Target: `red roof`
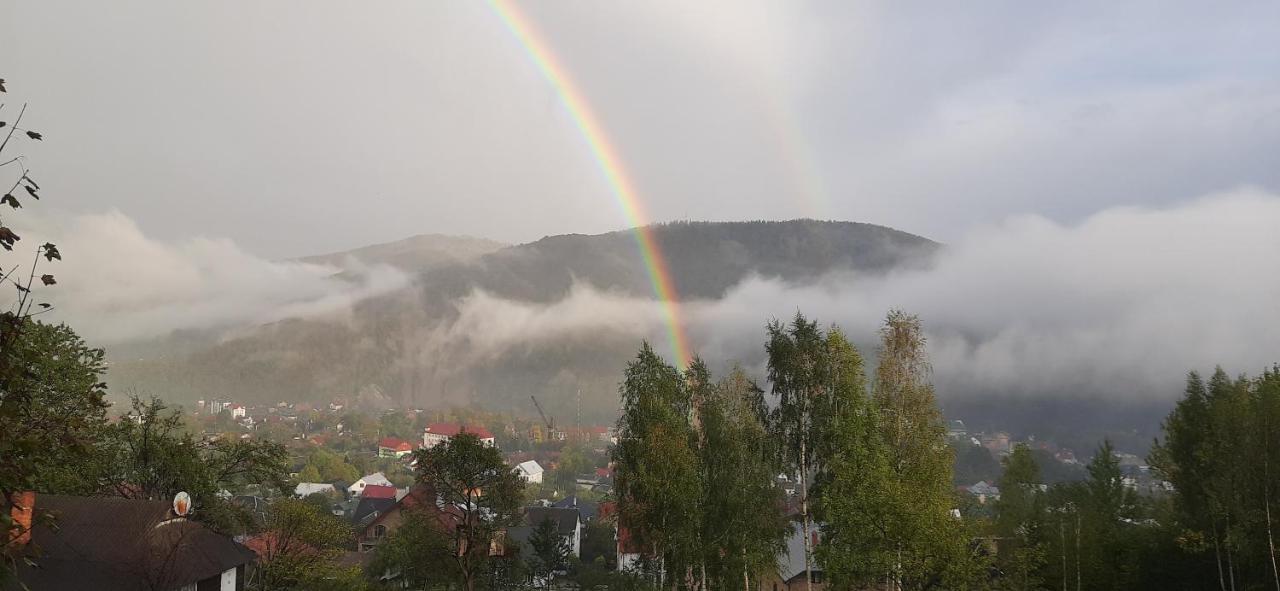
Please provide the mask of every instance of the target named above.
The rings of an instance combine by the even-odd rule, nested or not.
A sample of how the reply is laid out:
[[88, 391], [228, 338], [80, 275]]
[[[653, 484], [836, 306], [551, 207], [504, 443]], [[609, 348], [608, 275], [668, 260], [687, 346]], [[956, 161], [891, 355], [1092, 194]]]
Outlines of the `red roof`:
[[380, 440], [378, 447], [390, 449], [397, 451], [410, 451], [414, 448], [409, 442], [393, 437], [388, 437]]
[[434, 423], [427, 425], [425, 432], [435, 434], [451, 437], [456, 435], [460, 432], [468, 432], [476, 435], [481, 439], [486, 439], [493, 438], [494, 435], [482, 427], [467, 425], [460, 425], [456, 423]]
[[385, 498], [396, 499], [397, 490], [394, 486], [378, 485], [366, 485], [360, 495], [365, 498]]
[[596, 468], [595, 471], [596, 476], [600, 478], [609, 478], [612, 474], [610, 468]]

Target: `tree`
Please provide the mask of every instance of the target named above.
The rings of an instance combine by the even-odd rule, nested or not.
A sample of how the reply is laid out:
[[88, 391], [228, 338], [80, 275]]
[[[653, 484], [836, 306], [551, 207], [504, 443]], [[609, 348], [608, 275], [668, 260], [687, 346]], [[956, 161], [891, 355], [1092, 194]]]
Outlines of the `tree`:
[[648, 344], [644, 342], [636, 359], [628, 364], [621, 390], [623, 413], [618, 422], [618, 443], [613, 450], [615, 465], [615, 486], [620, 528], [626, 528], [637, 544], [652, 549], [646, 568], [656, 575], [660, 587], [667, 572], [685, 574], [699, 559], [699, 545], [701, 484], [693, 430], [690, 423], [693, 408], [683, 375], [659, 357]]
[[852, 387], [832, 413], [832, 454], [819, 508], [825, 523], [819, 556], [833, 583], [839, 578], [844, 586], [868, 585], [880, 579], [891, 589], [921, 589], [941, 584], [957, 589], [972, 584], [981, 569], [969, 550], [969, 534], [951, 512], [953, 506], [950, 491], [952, 459], [931, 386], [921, 323], [916, 317], [891, 311], [881, 332], [881, 346], [872, 397], [868, 400]]
[[593, 519], [584, 526], [581, 543], [580, 553], [582, 562], [589, 564], [597, 564], [608, 571], [616, 568], [617, 560], [617, 548], [614, 529], [605, 519]]
[[[0, 524], [5, 540], [0, 547], [0, 581], [10, 575], [14, 558], [10, 553], [9, 540], [14, 539], [20, 526], [9, 516], [17, 493], [36, 488], [41, 473], [58, 469], [57, 462], [76, 462], [90, 448], [92, 431], [102, 419], [104, 385], [97, 380], [103, 369], [101, 350], [88, 349], [66, 326], [53, 328], [33, 320], [52, 307], [35, 296], [39, 289], [56, 284], [53, 274], [39, 272], [42, 257], [47, 264], [62, 258], [57, 245], [47, 243], [34, 247], [34, 254], [0, 258], [0, 286], [7, 284], [15, 290], [15, 297], [0, 314]], [[19, 141], [42, 141], [42, 133], [22, 127], [27, 105], [23, 104], [11, 121], [4, 110], [8, 103], [0, 103], [0, 163], [0, 174], [9, 176], [0, 180], [8, 186], [0, 200], [0, 248], [10, 254], [21, 238], [9, 225], [12, 213], [21, 208], [27, 197], [38, 201], [41, 190], [21, 154], [13, 155]], [[72, 374], [64, 379], [60, 370], [69, 370]], [[0, 79], [0, 94], [8, 91]], [[43, 516], [37, 516], [37, 522], [49, 521]], [[19, 186], [26, 194], [19, 198]], [[87, 385], [82, 378], [91, 376]]]
[[810, 499], [812, 476], [818, 469], [819, 453], [829, 406], [825, 398], [832, 383], [824, 335], [814, 322], [809, 322], [798, 311], [791, 323], [785, 326], [775, 319], [766, 326], [769, 338], [766, 348], [768, 359], [768, 378], [778, 402], [771, 419], [775, 434], [782, 443], [783, 466], [792, 474], [798, 475], [801, 512], [801, 524], [805, 547], [806, 590], [812, 588], [812, 563]]
[[258, 591], [277, 591], [293, 589], [355, 589], [361, 586], [362, 580], [357, 569], [345, 569], [335, 564], [352, 534], [350, 527], [324, 509], [304, 500], [284, 499], [275, 500], [271, 507], [263, 532], [251, 539], [249, 544], [258, 554], [258, 560], [248, 586]]
[[434, 491], [443, 507], [440, 514], [444, 544], [434, 548], [446, 550], [448, 556], [443, 561], [467, 591], [474, 591], [485, 568], [491, 544], [500, 532], [517, 524], [520, 518], [519, 511], [523, 496], [524, 481], [507, 467], [499, 451], [484, 445], [475, 434], [463, 432], [441, 444], [415, 452], [418, 473], [416, 481]]
[[252, 487], [262, 493], [274, 492], [280, 494], [292, 491], [288, 478], [288, 455], [282, 445], [273, 442], [246, 440], [197, 441], [184, 429], [181, 413], [155, 398], [146, 401], [133, 397], [131, 412], [102, 432], [95, 460], [81, 468], [88, 487], [101, 493], [136, 499], [167, 500], [182, 490], [192, 496], [197, 517], [222, 531], [239, 532], [250, 526], [245, 517], [224, 499], [223, 491], [236, 492]]
[[530, 558], [535, 584], [548, 585], [556, 573], [565, 569], [571, 550], [569, 542], [557, 530], [556, 524], [552, 519], [548, 518], [538, 523], [530, 535], [529, 541], [534, 553]]
[[347, 462], [345, 458], [324, 448], [316, 448], [308, 457], [307, 462], [304, 466], [303, 473], [308, 477], [303, 479], [303, 474], [299, 475], [299, 480], [305, 482], [328, 482], [341, 481], [349, 483], [356, 481], [361, 475], [358, 468]]
[[776, 568], [777, 556], [785, 550], [785, 538], [791, 528], [778, 508], [783, 505], [782, 491], [773, 483], [779, 468], [778, 456], [770, 439], [767, 423], [768, 412], [762, 390], [747, 378], [742, 369], [737, 368], [708, 391], [697, 405], [697, 421], [700, 436], [699, 455], [703, 481], [701, 542], [704, 585], [725, 589], [741, 585], [749, 589], [751, 581]]
[[1233, 379], [1219, 366], [1206, 383], [1194, 372], [1188, 375], [1184, 395], [1164, 423], [1164, 437], [1153, 449], [1148, 461], [1174, 486], [1173, 517], [1181, 528], [1176, 537], [1178, 545], [1189, 559], [1202, 561], [1217, 587], [1222, 590], [1263, 586], [1280, 589], [1280, 572], [1275, 549], [1275, 491], [1280, 481], [1273, 466], [1280, 441], [1276, 426], [1280, 424], [1280, 368], [1274, 366], [1253, 378], [1242, 376]]
[[1005, 471], [999, 481], [1000, 497], [996, 502], [996, 522], [995, 532], [999, 540], [999, 555], [996, 561], [1004, 575], [1003, 588], [1025, 590], [1040, 588], [1041, 578], [1039, 573], [1046, 559], [1046, 551], [1041, 541], [1043, 517], [1043, 505], [1040, 498], [1042, 481], [1039, 468], [1028, 446], [1019, 443], [1003, 462]]
[[571, 444], [564, 447], [551, 474], [550, 482], [558, 492], [568, 495], [573, 494], [576, 489], [577, 476], [591, 470], [591, 465], [581, 444]]

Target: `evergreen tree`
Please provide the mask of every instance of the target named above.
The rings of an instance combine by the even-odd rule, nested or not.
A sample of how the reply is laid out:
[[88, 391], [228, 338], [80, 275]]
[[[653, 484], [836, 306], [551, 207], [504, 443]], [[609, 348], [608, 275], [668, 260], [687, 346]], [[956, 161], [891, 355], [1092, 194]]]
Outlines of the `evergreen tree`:
[[1002, 588], [1023, 590], [1038, 589], [1041, 581], [1040, 572], [1044, 565], [1046, 553], [1041, 537], [1043, 519], [1040, 487], [1042, 483], [1039, 467], [1028, 446], [1020, 444], [1003, 461], [1004, 471], [999, 481], [1000, 497], [995, 505], [997, 511], [995, 529], [998, 540], [998, 566], [1002, 576]]
[[569, 543], [557, 530], [555, 522], [551, 519], [547, 518], [538, 523], [530, 535], [529, 541], [533, 551], [531, 559], [531, 570], [535, 576], [535, 583], [549, 584], [557, 572], [563, 570], [566, 566], [571, 549]]

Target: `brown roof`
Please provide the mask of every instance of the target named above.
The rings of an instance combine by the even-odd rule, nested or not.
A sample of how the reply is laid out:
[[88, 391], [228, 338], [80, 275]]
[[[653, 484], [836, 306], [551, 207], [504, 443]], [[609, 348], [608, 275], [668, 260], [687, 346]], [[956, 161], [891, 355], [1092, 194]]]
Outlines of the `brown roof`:
[[[130, 591], [154, 588], [176, 588], [215, 576], [227, 570], [254, 561], [253, 553], [228, 537], [215, 532], [199, 522], [172, 516], [169, 502], [100, 497], [81, 497], [37, 494], [35, 505], [36, 514], [52, 513], [56, 519], [56, 527], [37, 525], [26, 553], [37, 563], [33, 568], [18, 560], [18, 580], [35, 590], [92, 589], [106, 591]], [[5, 589], [22, 589], [11, 581], [0, 586]]]

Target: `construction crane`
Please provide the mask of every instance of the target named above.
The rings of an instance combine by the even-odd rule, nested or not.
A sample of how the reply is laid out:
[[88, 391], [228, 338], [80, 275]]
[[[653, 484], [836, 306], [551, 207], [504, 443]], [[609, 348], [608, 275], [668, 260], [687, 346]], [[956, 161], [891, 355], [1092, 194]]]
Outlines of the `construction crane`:
[[553, 419], [549, 418], [546, 414], [538, 401], [537, 401], [535, 396], [531, 395], [531, 399], [540, 415], [546, 425], [549, 432], [554, 430], [554, 423]]

